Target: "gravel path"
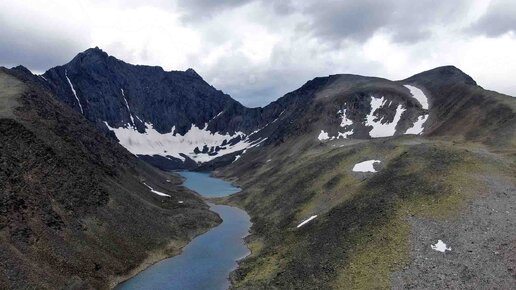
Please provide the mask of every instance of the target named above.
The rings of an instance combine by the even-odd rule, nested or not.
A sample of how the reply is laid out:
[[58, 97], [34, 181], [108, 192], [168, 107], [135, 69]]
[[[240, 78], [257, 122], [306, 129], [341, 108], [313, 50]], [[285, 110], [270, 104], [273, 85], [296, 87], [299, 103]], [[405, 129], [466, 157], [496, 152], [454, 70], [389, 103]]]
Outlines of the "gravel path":
[[[458, 219], [443, 222], [439, 221], [411, 218], [410, 222], [412, 226], [411, 243], [411, 254], [412, 262], [402, 271], [391, 275], [393, 289], [516, 289], [516, 186], [510, 181], [486, 177], [486, 181], [489, 187], [489, 191], [470, 203]], [[440, 252], [432, 249], [431, 245], [436, 244], [439, 239], [451, 247], [451, 251]]]

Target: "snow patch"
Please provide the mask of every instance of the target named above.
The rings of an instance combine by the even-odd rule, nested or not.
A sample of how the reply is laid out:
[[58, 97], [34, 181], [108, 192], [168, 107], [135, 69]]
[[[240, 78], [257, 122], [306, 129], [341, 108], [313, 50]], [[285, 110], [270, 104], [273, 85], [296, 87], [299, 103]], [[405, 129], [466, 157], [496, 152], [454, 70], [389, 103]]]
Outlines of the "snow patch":
[[427, 120], [429, 115], [428, 114], [424, 114], [426, 115], [419, 116], [417, 121], [413, 124], [413, 126], [406, 131], [405, 134], [413, 134], [417, 135], [422, 134], [423, 130], [424, 130], [423, 126], [424, 124]]
[[353, 123], [353, 121], [352, 121], [346, 117], [346, 109], [342, 110], [340, 110], [336, 113], [341, 117], [341, 120], [340, 127], [343, 127], [354, 124]]
[[67, 70], [65, 70], [65, 76], [75, 97], [80, 108], [82, 114], [84, 114], [82, 106], [73, 85], [71, 81], [67, 75]]
[[451, 247], [447, 247], [447, 246], [442, 240], [438, 240], [438, 241], [435, 245], [431, 245], [431, 247], [432, 249], [440, 252], [451, 251]]
[[150, 189], [150, 191], [160, 196], [163, 196], [170, 197], [170, 195], [164, 193], [159, 191], [154, 190], [152, 187], [145, 183], [142, 183]]
[[[227, 134], [213, 133], [208, 130], [206, 125], [202, 129], [193, 124], [189, 131], [182, 135], [175, 131], [175, 125], [169, 133], [162, 134], [155, 130], [153, 124], [149, 123], [144, 123], [146, 127], [146, 132], [142, 133], [138, 132], [137, 129], [131, 126], [116, 128], [111, 127], [107, 122], [104, 122], [109, 129], [115, 133], [116, 137], [120, 140], [120, 144], [132, 153], [136, 155], [150, 155], [171, 156], [179, 159], [185, 162], [185, 158], [181, 154], [186, 155], [198, 163], [206, 162], [223, 155], [258, 146], [268, 138], [259, 139], [252, 141], [242, 132], [237, 132], [233, 135]], [[193, 151], [197, 148], [202, 151], [204, 146], [210, 148], [219, 146], [220, 150], [216, 153], [196, 153]], [[233, 145], [226, 144], [222, 145], [224, 141], [228, 142], [232, 139], [239, 136], [242, 140]]]
[[321, 132], [318, 136], [318, 140], [322, 141], [324, 140], [328, 140], [329, 138], [329, 137], [328, 133], [323, 130], [321, 130]]
[[346, 139], [351, 135], [353, 134], [353, 129], [349, 130], [351, 131], [345, 132], [338, 132], [338, 135], [336, 136], [332, 136], [330, 137], [328, 133], [323, 130], [321, 130], [321, 132], [318, 136], [318, 140], [322, 141], [329, 140], [336, 140], [340, 138]]
[[299, 228], [306, 224], [317, 217], [317, 215], [313, 215], [307, 219], [303, 221], [299, 224], [298, 223], [297, 228]]
[[371, 96], [371, 112], [367, 116], [366, 122], [366, 126], [372, 126], [373, 128], [369, 133], [371, 138], [386, 137], [394, 136], [396, 129], [395, 129], [397, 124], [401, 118], [401, 116], [405, 110], [402, 105], [398, 105], [393, 121], [389, 123], [381, 124], [381, 118], [375, 122], [376, 117], [374, 116], [374, 112], [382, 106], [387, 101], [384, 97], [378, 98]]
[[414, 86], [408, 85], [403, 85], [407, 88], [408, 88], [413, 97], [421, 104], [423, 109], [427, 109], [429, 108], [428, 103], [428, 99], [426, 95], [424, 94], [422, 90]]
[[357, 172], [377, 172], [374, 168], [373, 164], [374, 165], [375, 163], [379, 163], [382, 161], [378, 160], [369, 160], [365, 161], [355, 164], [352, 170], [352, 171]]
[[355, 132], [353, 130], [352, 128], [349, 132], [339, 132], [337, 138], [338, 139], [342, 137], [344, 139], [346, 139]]

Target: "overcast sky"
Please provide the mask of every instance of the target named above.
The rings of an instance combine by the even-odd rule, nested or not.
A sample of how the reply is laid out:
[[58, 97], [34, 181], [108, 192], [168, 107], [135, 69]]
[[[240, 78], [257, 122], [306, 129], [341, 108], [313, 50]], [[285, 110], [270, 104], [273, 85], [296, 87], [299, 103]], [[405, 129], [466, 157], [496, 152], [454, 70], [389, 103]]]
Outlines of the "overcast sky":
[[453, 64], [472, 76], [483, 87], [516, 96], [516, 0], [350, 0], [269, 1], [261, 0], [75, 0], [0, 0], [0, 66], [25, 65], [34, 72], [40, 73], [51, 67], [66, 63], [78, 53], [90, 47], [98, 46], [110, 54], [129, 63], [159, 65], [168, 70], [183, 70], [192, 67], [208, 82], [248, 106], [262, 106], [297, 88], [313, 77], [339, 73], [350, 73], [400, 79], [437, 66]]

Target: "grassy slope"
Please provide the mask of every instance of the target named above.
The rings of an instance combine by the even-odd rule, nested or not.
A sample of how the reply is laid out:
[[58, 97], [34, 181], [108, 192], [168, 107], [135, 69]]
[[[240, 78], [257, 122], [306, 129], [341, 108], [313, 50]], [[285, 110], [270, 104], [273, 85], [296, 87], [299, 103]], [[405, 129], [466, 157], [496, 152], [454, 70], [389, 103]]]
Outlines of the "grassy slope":
[[[229, 201], [243, 206], [252, 214], [254, 225], [249, 244], [253, 252], [252, 256], [245, 260], [234, 276], [236, 288], [286, 288], [323, 289], [329, 287], [346, 289], [355, 288], [389, 288], [390, 273], [399, 270], [409, 262], [408, 249], [410, 227], [407, 221], [407, 216], [440, 219], [453, 218], [484, 186], [475, 176], [489, 174], [509, 177], [516, 176], [513, 155], [507, 155], [511, 162], [501, 164], [483, 154], [478, 145], [405, 137], [388, 141], [380, 140], [341, 147], [323, 146], [301, 152], [295, 158], [277, 155], [254, 174], [252, 178], [245, 176], [240, 180], [246, 190]], [[381, 159], [383, 168], [377, 174], [362, 174], [352, 173], [351, 169], [354, 164], [366, 159]], [[296, 229], [297, 223], [316, 213], [318, 218], [300, 229]]]
[[[477, 87], [469, 77], [453, 67], [444, 67], [420, 74], [400, 83], [415, 82], [424, 87], [431, 96], [431, 114], [426, 128], [431, 137], [404, 136], [386, 139], [337, 141], [316, 145], [314, 141], [321, 127], [320, 120], [331, 114], [347, 95], [362, 91], [363, 87], [342, 92], [327, 84], [306, 93], [327, 96], [320, 98], [304, 111], [297, 128], [284, 141], [259, 152], [251, 151], [236, 162], [218, 173], [242, 186], [243, 191], [224, 201], [246, 208], [253, 220], [252, 234], [248, 239], [253, 254], [244, 260], [233, 276], [234, 287], [245, 289], [353, 289], [390, 288], [391, 274], [408, 267], [412, 260], [409, 251], [412, 231], [410, 221], [417, 218], [439, 221], [458, 218], [469, 203], [485, 191], [492, 192], [485, 177], [495, 177], [514, 187], [516, 172], [515, 164], [516, 116], [514, 99]], [[360, 174], [350, 171], [355, 163], [371, 159], [382, 159], [382, 168], [377, 174]], [[319, 215], [315, 220], [299, 229], [295, 226], [313, 214]], [[322, 113], [326, 107], [329, 113]]]

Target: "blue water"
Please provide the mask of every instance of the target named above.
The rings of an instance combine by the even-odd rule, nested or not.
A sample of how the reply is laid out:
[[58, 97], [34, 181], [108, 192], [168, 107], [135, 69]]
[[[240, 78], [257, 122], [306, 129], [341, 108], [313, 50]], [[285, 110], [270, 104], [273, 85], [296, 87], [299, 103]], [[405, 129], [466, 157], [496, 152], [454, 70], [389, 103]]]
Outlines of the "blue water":
[[[237, 268], [236, 261], [248, 255], [249, 251], [242, 238], [248, 234], [251, 224], [250, 219], [246, 212], [240, 209], [230, 206], [209, 204], [211, 210], [219, 214], [223, 220], [220, 225], [197, 237], [184, 248], [182, 254], [157, 263], [130, 279], [116, 287], [116, 289], [147, 289], [151, 290], [172, 289], [179, 289], [184, 290], [195, 289], [210, 290], [227, 289], [230, 285], [228, 278], [230, 272]], [[182, 176], [186, 178], [184, 185], [204, 196], [219, 196], [237, 192], [239, 189], [222, 180], [213, 178], [204, 173], [180, 172]]]
[[197, 192], [202, 195], [208, 197], [217, 197], [226, 196], [240, 191], [240, 189], [232, 185], [228, 182], [218, 178], [212, 177], [208, 173], [200, 172], [183, 171], [179, 171], [178, 174], [185, 178], [184, 185], [190, 189]]

